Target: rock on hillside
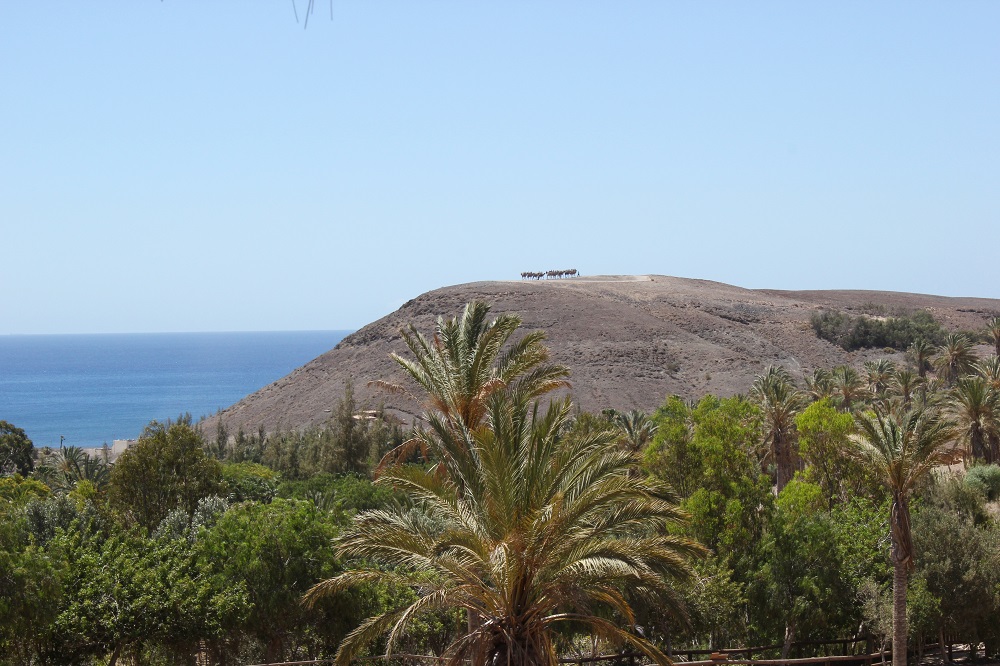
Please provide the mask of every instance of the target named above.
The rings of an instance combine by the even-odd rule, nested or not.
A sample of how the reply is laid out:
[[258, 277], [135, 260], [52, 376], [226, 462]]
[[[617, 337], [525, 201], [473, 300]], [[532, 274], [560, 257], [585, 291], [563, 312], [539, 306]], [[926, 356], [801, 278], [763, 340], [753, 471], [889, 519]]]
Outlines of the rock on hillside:
[[390, 395], [368, 384], [375, 379], [406, 383], [405, 377], [388, 355], [393, 351], [408, 355], [398, 330], [410, 321], [423, 333], [431, 334], [438, 316], [457, 316], [466, 302], [479, 298], [493, 305], [493, 313], [512, 312], [521, 315], [526, 330], [545, 330], [554, 361], [572, 368], [572, 396], [584, 410], [595, 411], [605, 408], [654, 410], [671, 393], [693, 400], [709, 392], [724, 396], [747, 391], [756, 375], [770, 364], [783, 364], [799, 379], [818, 367], [861, 363], [887, 354], [880, 350], [849, 353], [816, 337], [809, 323], [810, 315], [823, 307], [856, 312], [875, 303], [890, 310], [926, 308], [949, 329], [980, 330], [988, 318], [1000, 313], [1000, 300], [945, 297], [877, 291], [798, 291], [752, 290], [709, 281], [652, 275], [583, 277], [556, 280], [478, 282], [443, 288], [421, 295], [394, 312], [346, 337], [338, 346], [280, 380], [247, 397], [205, 423], [206, 432], [213, 432], [220, 417], [231, 432], [304, 428], [325, 422], [350, 381], [361, 404], [384, 404], [389, 412], [409, 423], [423, 408], [402, 395]]

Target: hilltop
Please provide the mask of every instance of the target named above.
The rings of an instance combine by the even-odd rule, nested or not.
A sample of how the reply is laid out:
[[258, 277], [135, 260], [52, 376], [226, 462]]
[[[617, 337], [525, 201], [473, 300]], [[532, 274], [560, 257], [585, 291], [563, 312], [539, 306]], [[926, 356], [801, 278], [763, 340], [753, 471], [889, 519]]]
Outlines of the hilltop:
[[442, 288], [418, 296], [394, 312], [358, 330], [329, 351], [281, 379], [253, 393], [205, 423], [206, 432], [211, 432], [220, 417], [231, 432], [301, 428], [324, 423], [350, 380], [357, 400], [370, 406], [384, 404], [390, 413], [409, 423], [423, 408], [402, 395], [390, 395], [368, 384], [375, 379], [406, 383], [403, 374], [389, 357], [390, 351], [408, 355], [398, 330], [409, 322], [429, 336], [439, 316], [455, 317], [469, 300], [480, 299], [492, 304], [494, 313], [512, 312], [522, 316], [525, 330], [545, 330], [554, 361], [570, 366], [574, 401], [584, 410], [595, 411], [605, 408], [654, 410], [671, 393], [693, 400], [709, 392], [724, 396], [748, 391], [754, 377], [770, 364], [783, 364], [799, 379], [816, 368], [845, 364], [860, 365], [863, 361], [886, 356], [902, 361], [903, 355], [878, 349], [848, 352], [817, 337], [810, 324], [810, 315], [825, 308], [855, 314], [881, 309], [891, 313], [926, 309], [948, 330], [979, 330], [990, 317], [1000, 314], [1000, 299], [961, 298], [879, 291], [789, 291], [748, 289], [710, 281], [652, 275], [575, 277], [563, 279], [477, 282]]

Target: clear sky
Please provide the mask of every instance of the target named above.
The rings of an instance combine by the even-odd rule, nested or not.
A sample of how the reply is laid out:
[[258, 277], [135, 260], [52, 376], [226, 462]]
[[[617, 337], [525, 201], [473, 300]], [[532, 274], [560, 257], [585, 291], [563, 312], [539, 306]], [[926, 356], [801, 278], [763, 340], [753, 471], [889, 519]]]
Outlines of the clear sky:
[[782, 2], [333, 0], [319, 0], [307, 30], [297, 23], [290, 0], [101, 0], [100, 2], [0, 2], [0, 333], [48, 333], [334, 329], [358, 328], [430, 289], [469, 281], [518, 278], [520, 271], [575, 268], [585, 274], [658, 273], [770, 288], [866, 288], [1000, 298], [1000, 2]]

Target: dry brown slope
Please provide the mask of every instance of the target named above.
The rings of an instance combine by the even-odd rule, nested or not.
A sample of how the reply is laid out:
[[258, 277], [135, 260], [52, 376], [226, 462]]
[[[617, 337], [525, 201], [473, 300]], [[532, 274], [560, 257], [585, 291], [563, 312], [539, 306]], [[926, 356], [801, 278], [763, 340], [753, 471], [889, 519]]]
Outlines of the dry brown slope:
[[[799, 377], [815, 368], [847, 363], [856, 364], [885, 354], [879, 351], [848, 353], [816, 337], [809, 324], [810, 314], [823, 306], [853, 311], [871, 303], [897, 308], [928, 308], [951, 329], [980, 329], [988, 317], [1000, 312], [1000, 300], [945, 297], [870, 291], [797, 291], [751, 290], [709, 281], [660, 276], [603, 276], [543, 281], [503, 281], [470, 283], [430, 291], [344, 339], [337, 347], [224, 411], [220, 416], [233, 433], [238, 427], [250, 431], [300, 428], [324, 422], [350, 379], [361, 402], [385, 404], [390, 411], [409, 422], [421, 407], [401, 396], [382, 393], [367, 383], [377, 378], [400, 383], [405, 378], [389, 357], [390, 351], [407, 354], [398, 330], [411, 321], [421, 332], [430, 333], [438, 316], [456, 316], [467, 302], [477, 298], [492, 303], [494, 313], [515, 312], [523, 318], [525, 328], [546, 330], [554, 360], [572, 368], [573, 398], [585, 411], [607, 408], [652, 410], [672, 393], [692, 400], [709, 392], [726, 395], [747, 391], [755, 376], [770, 364], [783, 364]], [[217, 416], [205, 423], [208, 431], [215, 427]]]

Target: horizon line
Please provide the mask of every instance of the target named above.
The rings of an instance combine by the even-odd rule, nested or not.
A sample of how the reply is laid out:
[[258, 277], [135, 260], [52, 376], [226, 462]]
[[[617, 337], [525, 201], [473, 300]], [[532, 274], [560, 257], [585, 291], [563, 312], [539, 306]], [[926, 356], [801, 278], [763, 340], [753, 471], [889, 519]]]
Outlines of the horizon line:
[[36, 333], [10, 332], [0, 334], [0, 337], [32, 337], [55, 336], [89, 336], [112, 335], [176, 335], [213, 334], [246, 334], [279, 333], [352, 333], [360, 329], [354, 328], [318, 328], [316, 329], [280, 329], [258, 330], [196, 330], [174, 331], [119, 331], [89, 332], [58, 332]]

